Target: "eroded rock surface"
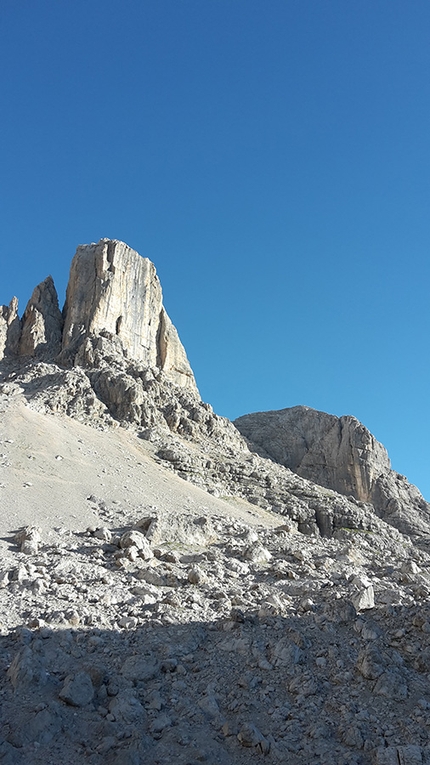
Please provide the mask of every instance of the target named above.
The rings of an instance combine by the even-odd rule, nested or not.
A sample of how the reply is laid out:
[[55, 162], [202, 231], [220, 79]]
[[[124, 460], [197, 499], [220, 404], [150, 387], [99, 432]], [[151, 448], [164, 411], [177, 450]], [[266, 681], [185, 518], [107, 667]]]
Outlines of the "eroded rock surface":
[[18, 314], [18, 301], [16, 297], [13, 297], [8, 306], [4, 305], [0, 306], [0, 360], [9, 354], [16, 354], [18, 350], [18, 346], [21, 332], [21, 325]]
[[83, 245], [78, 248], [72, 262], [64, 310], [63, 350], [74, 351], [85, 336], [97, 336], [104, 333], [118, 338], [128, 358], [163, 370], [167, 377], [180, 386], [196, 390], [194, 377], [178, 335], [163, 306], [161, 286], [154, 265], [122, 242], [114, 240], [102, 240], [97, 244]]
[[161, 286], [154, 265], [121, 241], [104, 239], [96, 244], [79, 246], [72, 261], [63, 314], [59, 311], [57, 294], [52, 278], [48, 277], [36, 287], [21, 320], [18, 315], [18, 303], [15, 297], [8, 306], [0, 306], [0, 358], [22, 356], [34, 356], [50, 361], [58, 360], [63, 366], [91, 364], [87, 344], [96, 343], [99, 338], [105, 338], [129, 360], [160, 370], [176, 385], [190, 390], [198, 395], [196, 383], [184, 349], [177, 332], [163, 306]]
[[303, 406], [298, 406], [277, 411], [261, 412], [242, 416], [233, 423], [244, 436], [272, 459], [311, 481], [363, 502], [372, 503], [377, 513], [408, 533], [423, 532], [428, 526], [430, 519], [430, 506], [423, 498], [415, 486], [409, 484], [405, 477], [392, 470], [386, 450], [358, 420], [351, 416], [338, 417]]
[[20, 355], [53, 358], [58, 354], [61, 349], [63, 320], [58, 304], [58, 298], [52, 277], [49, 276], [35, 288], [25, 310], [22, 320], [22, 325], [18, 351]]

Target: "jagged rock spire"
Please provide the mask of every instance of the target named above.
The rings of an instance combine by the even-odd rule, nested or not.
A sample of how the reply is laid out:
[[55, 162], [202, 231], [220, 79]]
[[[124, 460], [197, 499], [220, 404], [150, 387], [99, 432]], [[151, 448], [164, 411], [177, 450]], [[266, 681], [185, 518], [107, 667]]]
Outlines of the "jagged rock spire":
[[19, 344], [19, 355], [42, 356], [51, 358], [58, 354], [61, 348], [63, 319], [59, 307], [57, 294], [52, 277], [48, 276], [43, 282], [36, 286], [28, 303], [22, 319], [22, 327]]

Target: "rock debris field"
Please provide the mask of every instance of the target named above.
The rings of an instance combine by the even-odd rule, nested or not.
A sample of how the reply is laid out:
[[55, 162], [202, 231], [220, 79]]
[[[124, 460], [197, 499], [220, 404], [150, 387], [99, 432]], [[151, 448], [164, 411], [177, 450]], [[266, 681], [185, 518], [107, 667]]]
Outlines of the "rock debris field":
[[[61, 348], [62, 326], [51, 281], [38, 286], [21, 320], [14, 302], [0, 312], [3, 359], [0, 363], [0, 674], [0, 765], [168, 765], [245, 765], [256, 762], [302, 765], [430, 765], [430, 606], [429, 507], [416, 488], [391, 470], [386, 452], [354, 418], [337, 419], [300, 407], [237, 423], [240, 431], [201, 401], [179, 339], [165, 312], [149, 358], [132, 358], [134, 323], [129, 319], [126, 338], [85, 322], [85, 310], [98, 317], [91, 294], [78, 305], [69, 283], [67, 343]], [[80, 252], [73, 270], [96, 268], [92, 284], [104, 279], [110, 289], [94, 291], [116, 307], [127, 299], [114, 291], [119, 272], [140, 257], [121, 243], [103, 241]], [[163, 310], [154, 269], [135, 266], [143, 285], [148, 272], [157, 314]], [[77, 337], [70, 328], [78, 316], [81, 328]], [[125, 326], [109, 319], [109, 328]]]

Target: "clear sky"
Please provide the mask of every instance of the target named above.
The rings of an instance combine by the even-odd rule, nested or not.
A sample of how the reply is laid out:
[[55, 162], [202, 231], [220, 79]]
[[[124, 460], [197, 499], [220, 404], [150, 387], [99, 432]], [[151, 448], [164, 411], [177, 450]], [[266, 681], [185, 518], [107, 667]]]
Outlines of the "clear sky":
[[0, 95], [2, 107], [0, 155], [0, 304], [17, 294], [22, 312], [34, 286], [51, 273], [63, 302], [70, 262], [77, 245], [107, 237], [121, 239], [155, 262], [163, 286], [165, 304], [187, 350], [202, 396], [219, 413], [233, 418], [245, 413], [303, 404], [338, 415], [354, 414], [387, 446], [394, 468], [408, 477], [430, 499], [429, 303], [430, 181], [430, 2], [424, 0], [72, 0], [2, 0], [0, 11]]

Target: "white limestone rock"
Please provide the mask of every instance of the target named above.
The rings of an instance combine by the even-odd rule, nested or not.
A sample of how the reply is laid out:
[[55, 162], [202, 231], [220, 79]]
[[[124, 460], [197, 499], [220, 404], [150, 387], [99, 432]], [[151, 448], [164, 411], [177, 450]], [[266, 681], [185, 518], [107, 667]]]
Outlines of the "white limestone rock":
[[20, 544], [20, 551], [28, 555], [32, 555], [37, 553], [39, 548], [39, 544], [41, 541], [41, 528], [34, 526], [28, 526], [18, 531], [14, 538], [17, 543]]
[[153, 557], [153, 553], [147, 540], [142, 532], [135, 530], [128, 530], [122, 535], [119, 542], [121, 549], [127, 550], [130, 548], [135, 548], [139, 555], [145, 560], [151, 559]]
[[22, 327], [19, 345], [19, 354], [26, 356], [41, 356], [52, 358], [56, 356], [61, 348], [63, 319], [58, 304], [58, 298], [52, 277], [48, 276], [43, 282], [36, 286], [25, 310], [22, 320]]
[[234, 424], [244, 436], [265, 450], [273, 459], [309, 480], [347, 495], [352, 494], [356, 499], [366, 502], [371, 501], [371, 492], [373, 484], [380, 474], [390, 469], [390, 462], [386, 450], [358, 420], [351, 416], [338, 417], [303, 406], [297, 406], [276, 411], [255, 413], [238, 418]]
[[375, 603], [374, 600], [374, 589], [372, 584], [360, 586], [357, 590], [353, 595], [352, 600], [354, 606], [357, 612], [364, 610], [370, 609], [374, 608]]
[[13, 297], [8, 306], [0, 305], [0, 360], [9, 355], [15, 355], [18, 351], [18, 347], [21, 330], [21, 325], [18, 314], [18, 301], [16, 297]]
[[73, 351], [87, 335], [98, 335], [102, 332], [120, 340], [124, 350], [131, 359], [142, 362], [147, 366], [160, 368], [173, 383], [197, 392], [196, 383], [182, 344], [163, 306], [161, 286], [154, 265], [122, 242], [115, 240], [102, 239], [96, 244], [79, 246], [72, 261], [64, 311], [65, 319], [63, 338], [63, 350]]
[[245, 415], [235, 420], [234, 424], [245, 438], [264, 456], [268, 456], [306, 479], [347, 496], [351, 496], [360, 502], [373, 504], [378, 515], [401, 531], [409, 534], [426, 533], [430, 522], [430, 504], [426, 502], [416, 487], [410, 484], [405, 477], [393, 471], [385, 447], [377, 441], [367, 428], [354, 417], [348, 415], [339, 417], [315, 410], [305, 406], [297, 406], [276, 411], [262, 412]]

